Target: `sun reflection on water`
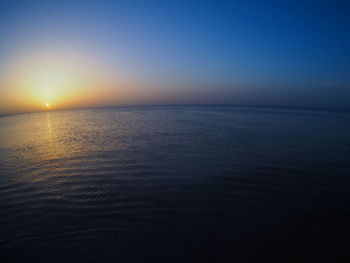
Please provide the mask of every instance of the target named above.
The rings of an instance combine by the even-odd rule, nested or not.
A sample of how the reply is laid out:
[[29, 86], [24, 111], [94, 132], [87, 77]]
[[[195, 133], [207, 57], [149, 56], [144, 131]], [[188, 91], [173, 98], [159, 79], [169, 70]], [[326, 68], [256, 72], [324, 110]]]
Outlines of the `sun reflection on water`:
[[47, 139], [50, 144], [50, 146], [52, 146], [53, 136], [53, 129], [51, 119], [51, 114], [50, 112], [46, 112], [46, 118], [47, 134]]

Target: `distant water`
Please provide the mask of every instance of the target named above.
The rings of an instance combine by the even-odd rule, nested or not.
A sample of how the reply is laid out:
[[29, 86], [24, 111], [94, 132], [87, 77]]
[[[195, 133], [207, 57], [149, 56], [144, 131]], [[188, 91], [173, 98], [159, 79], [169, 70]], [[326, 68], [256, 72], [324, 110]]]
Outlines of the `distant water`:
[[88, 262], [321, 262], [338, 262], [340, 256], [347, 255], [350, 230], [350, 114], [342, 112], [295, 110], [276, 108], [232, 107], [146, 107], [136, 108], [95, 109], [48, 112], [0, 117], [0, 262], [11, 262]]

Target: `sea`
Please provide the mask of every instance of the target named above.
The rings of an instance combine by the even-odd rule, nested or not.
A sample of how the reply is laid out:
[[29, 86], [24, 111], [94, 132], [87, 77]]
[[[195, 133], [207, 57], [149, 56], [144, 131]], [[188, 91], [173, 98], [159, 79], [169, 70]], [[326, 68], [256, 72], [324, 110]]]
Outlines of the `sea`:
[[202, 106], [147, 106], [141, 107], [99, 108], [40, 112], [0, 117], [0, 262], [343, 262], [349, 262], [350, 210], [350, 113], [339, 111], [267, 107]]

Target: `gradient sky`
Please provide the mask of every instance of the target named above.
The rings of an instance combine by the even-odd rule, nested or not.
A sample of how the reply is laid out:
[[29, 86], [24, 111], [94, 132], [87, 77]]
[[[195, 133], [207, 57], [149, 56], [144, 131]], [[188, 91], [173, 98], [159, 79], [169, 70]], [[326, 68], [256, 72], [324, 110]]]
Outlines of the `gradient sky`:
[[350, 1], [148, 1], [76, 1], [72, 0], [48, 1], [2, 1], [0, 4], [0, 113], [6, 113], [42, 110], [45, 103], [51, 103], [53, 109], [92, 106], [110, 106], [142, 104], [243, 104], [276, 105], [343, 109], [350, 109]]

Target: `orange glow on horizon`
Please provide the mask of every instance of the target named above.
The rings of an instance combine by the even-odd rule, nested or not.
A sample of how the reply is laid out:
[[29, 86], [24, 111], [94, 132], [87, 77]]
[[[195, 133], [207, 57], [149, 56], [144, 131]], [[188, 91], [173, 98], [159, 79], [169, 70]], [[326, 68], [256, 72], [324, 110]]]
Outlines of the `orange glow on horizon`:
[[14, 57], [12, 63], [7, 67], [5, 77], [6, 78], [0, 79], [0, 86], [4, 88], [0, 92], [0, 113], [13, 113], [56, 110], [63, 109], [108, 106], [123, 106], [128, 105], [153, 103], [157, 98], [162, 98], [164, 91], [163, 92], [148, 80], [143, 80], [137, 77], [133, 77], [121, 74], [123, 71], [106, 63], [104, 64], [102, 60], [93, 60], [89, 55], [89, 53], [83, 54], [76, 52], [65, 52], [57, 50], [50, 49], [46, 50], [28, 50], [23, 53], [18, 53], [18, 57]]
[[[37, 111], [59, 109], [80, 105], [88, 98], [93, 99], [91, 94], [97, 86], [97, 82], [103, 84], [105, 77], [101, 75], [102, 68], [87, 62], [87, 56], [83, 56], [73, 55], [69, 53], [63, 54], [60, 52], [48, 51], [50, 52], [29, 52], [30, 55], [21, 57], [20, 60], [13, 61], [13, 64], [8, 67], [6, 78], [2, 84], [6, 89], [7, 92], [2, 94], [3, 103], [2, 108], [12, 108], [12, 111]], [[55, 105], [54, 109], [51, 105]]]

